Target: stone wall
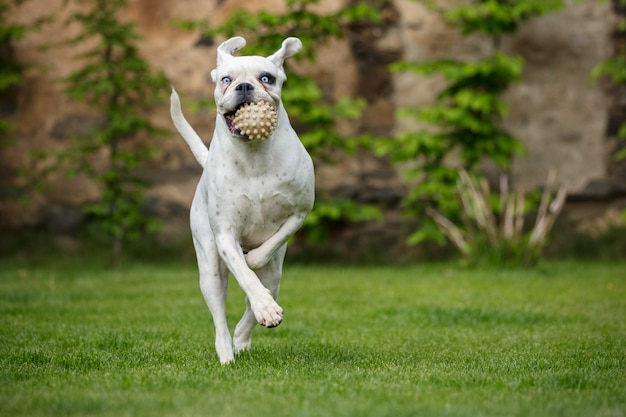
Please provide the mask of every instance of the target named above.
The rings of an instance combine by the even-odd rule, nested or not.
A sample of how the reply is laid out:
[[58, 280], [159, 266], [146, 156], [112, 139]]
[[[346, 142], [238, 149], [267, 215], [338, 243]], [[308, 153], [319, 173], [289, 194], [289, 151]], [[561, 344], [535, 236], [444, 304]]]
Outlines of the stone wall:
[[[516, 160], [513, 169], [515, 183], [530, 188], [543, 184], [548, 170], [555, 167], [574, 193], [584, 194], [591, 183], [607, 180], [608, 159], [605, 134], [610, 94], [600, 85], [591, 84], [589, 76], [591, 68], [612, 53], [611, 30], [615, 17], [608, 2], [570, 1], [565, 9], [531, 21], [502, 43], [505, 51], [522, 55], [527, 61], [523, 80], [506, 95], [511, 108], [505, 124], [526, 144], [529, 154]], [[60, 18], [15, 44], [16, 57], [31, 66], [22, 85], [9, 97], [1, 97], [3, 112], [20, 125], [11, 147], [0, 149], [0, 190], [2, 199], [0, 228], [5, 230], [26, 225], [52, 225], [59, 229], [70, 229], [80, 222], [80, 205], [97, 197], [99, 189], [84, 178], [58, 178], [54, 187], [30, 200], [26, 205], [18, 203], [17, 186], [24, 185], [17, 172], [33, 164], [28, 155], [31, 149], [53, 149], [63, 147], [67, 137], [80, 132], [99, 122], [98, 116], [65, 97], [59, 79], [71, 73], [78, 65], [72, 59], [78, 50], [66, 47], [42, 50], [39, 46], [74, 35], [79, 28], [62, 23], [62, 0], [29, 0], [15, 12], [13, 19], [24, 23], [49, 14], [58, 14]], [[383, 7], [384, 21], [378, 25], [351, 28], [347, 39], [334, 41], [320, 49], [318, 63], [305, 70], [314, 75], [328, 97], [359, 96], [368, 100], [369, 107], [360, 121], [340, 127], [347, 132], [396, 133], [412, 127], [407, 121], [393, 117], [395, 111], [402, 106], [418, 106], [430, 103], [441, 85], [440, 80], [388, 73], [387, 65], [397, 59], [424, 60], [445, 56], [470, 59], [490, 53], [491, 41], [479, 36], [462, 37], [422, 4], [411, 0], [392, 0]], [[285, 7], [283, 1], [223, 0], [131, 0], [123, 18], [136, 23], [142, 37], [141, 51], [154, 67], [162, 69], [186, 103], [213, 96], [209, 73], [214, 68], [216, 40], [202, 38], [199, 33], [182, 31], [172, 26], [172, 20], [205, 18], [217, 24], [238, 8], [279, 11]], [[187, 231], [187, 211], [200, 171], [185, 143], [175, 134], [170, 122], [167, 104], [153, 110], [152, 118], [156, 124], [172, 131], [171, 138], [157, 142], [161, 152], [158, 162], [146, 168], [144, 173], [154, 185], [150, 192], [155, 209], [165, 220], [166, 232]], [[399, 177], [387, 161], [369, 156], [349, 159], [338, 165], [317, 167], [317, 186], [337, 195], [394, 206], [405, 191]], [[203, 112], [193, 114], [187, 111], [190, 121], [201, 135], [208, 140], [213, 128], [213, 115]], [[336, 10], [342, 2], [324, 0], [317, 6], [320, 11]]]

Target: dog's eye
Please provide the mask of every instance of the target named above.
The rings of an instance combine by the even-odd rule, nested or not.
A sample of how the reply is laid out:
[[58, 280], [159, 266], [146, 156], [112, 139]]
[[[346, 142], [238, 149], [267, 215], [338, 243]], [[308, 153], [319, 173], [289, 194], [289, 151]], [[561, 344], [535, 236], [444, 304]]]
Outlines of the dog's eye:
[[227, 85], [231, 83], [231, 78], [227, 76], [221, 79], [222, 84]]
[[271, 74], [262, 74], [259, 80], [265, 84], [273, 84], [275, 80], [275, 76], [274, 78]]

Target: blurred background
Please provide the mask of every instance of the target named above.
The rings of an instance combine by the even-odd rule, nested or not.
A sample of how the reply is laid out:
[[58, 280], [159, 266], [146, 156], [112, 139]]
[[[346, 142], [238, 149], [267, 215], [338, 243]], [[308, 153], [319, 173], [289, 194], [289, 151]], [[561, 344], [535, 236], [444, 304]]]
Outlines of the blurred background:
[[[2, 143], [0, 150], [0, 256], [28, 256], [33, 253], [75, 256], [104, 247], [115, 256], [193, 259], [187, 214], [201, 171], [185, 142], [176, 133], [169, 118], [169, 85], [177, 87], [188, 119], [208, 144], [214, 127], [210, 73], [215, 66], [215, 47], [232, 35], [243, 35], [249, 42], [240, 54], [272, 54], [287, 35], [301, 37], [305, 49], [287, 64], [288, 80], [282, 93], [291, 121], [316, 163], [317, 207], [293, 243], [288, 256], [305, 261], [406, 261], [444, 259], [477, 251], [491, 237], [476, 238], [484, 226], [471, 224], [469, 206], [456, 173], [469, 171], [487, 207], [478, 208], [497, 231], [498, 243], [516, 236], [526, 246], [543, 215], [548, 225], [534, 251], [553, 257], [622, 258], [626, 255], [626, 166], [622, 125], [626, 122], [626, 65], [624, 20], [626, 9], [619, 1], [460, 1], [367, 0], [363, 1], [137, 0], [120, 1], [2, 0], [0, 100]], [[458, 226], [437, 222], [438, 214]], [[522, 204], [506, 203], [508, 193]], [[465, 239], [454, 244], [455, 229]], [[559, 204], [558, 186], [567, 190]], [[552, 193], [542, 207], [542, 193]]]

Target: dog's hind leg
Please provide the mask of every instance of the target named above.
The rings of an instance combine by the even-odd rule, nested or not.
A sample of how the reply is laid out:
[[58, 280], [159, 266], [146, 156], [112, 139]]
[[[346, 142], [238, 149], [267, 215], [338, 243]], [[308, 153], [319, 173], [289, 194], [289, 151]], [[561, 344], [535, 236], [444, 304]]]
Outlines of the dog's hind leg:
[[199, 243], [194, 239], [196, 246], [200, 276], [200, 288], [206, 303], [212, 315], [215, 331], [215, 346], [220, 362], [223, 364], [230, 362], [234, 359], [232, 343], [232, 339], [228, 328], [226, 316], [226, 305], [225, 307], [228, 279], [228, 272], [225, 266], [221, 261], [214, 248], [207, 250], [206, 246]]
[[207, 305], [212, 315], [215, 329], [215, 346], [219, 359], [222, 364], [230, 362], [234, 359], [232, 340], [227, 324], [226, 311], [226, 300], [228, 280], [228, 270], [218, 254], [214, 237], [204, 211], [206, 206], [201, 196], [196, 195], [192, 204], [190, 222], [197, 259], [200, 278], [200, 289]]
[[[275, 300], [277, 300], [279, 291], [281, 276], [282, 278], [282, 267], [287, 245], [285, 243], [274, 255], [270, 262], [260, 269], [255, 272], [262, 283], [271, 293]], [[253, 329], [257, 323], [255, 316], [251, 308], [248, 298], [246, 296], [246, 309], [243, 316], [235, 328], [234, 337], [233, 337], [235, 354], [241, 352], [250, 348]]]
[[234, 349], [235, 354], [236, 354], [249, 349], [251, 345], [251, 340], [252, 332], [257, 322], [254, 314], [250, 306], [249, 300], [246, 296], [246, 309], [241, 319], [236, 326], [233, 337]]

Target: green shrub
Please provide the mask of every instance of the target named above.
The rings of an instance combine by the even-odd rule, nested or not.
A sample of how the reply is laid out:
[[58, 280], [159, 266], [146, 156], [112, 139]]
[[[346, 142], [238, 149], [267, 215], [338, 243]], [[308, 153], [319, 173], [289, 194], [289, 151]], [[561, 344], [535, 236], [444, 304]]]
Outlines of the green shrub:
[[[12, 44], [15, 40], [24, 38], [27, 28], [23, 25], [8, 22], [7, 14], [11, 9], [22, 2], [20, 1], [2, 1], [0, 4], [0, 94], [5, 95], [10, 88], [20, 83], [22, 79], [23, 65], [15, 59], [12, 48]], [[14, 124], [4, 118], [4, 113], [0, 119], [0, 145], [5, 145], [9, 142], [8, 133], [15, 128]]]
[[[92, 225], [96, 235], [111, 243], [111, 267], [118, 267], [121, 261], [124, 243], [154, 229], [156, 222], [144, 213], [146, 182], [136, 175], [136, 169], [155, 154], [154, 149], [137, 141], [139, 135], [158, 136], [165, 132], [152, 125], [146, 114], [151, 107], [164, 101], [168, 88], [167, 80], [162, 73], [153, 71], [145, 60], [140, 56], [136, 45], [139, 40], [132, 23], [122, 23], [118, 18], [118, 14], [126, 4], [126, 0], [75, 0], [80, 6], [67, 20], [67, 24], [77, 23], [82, 29], [74, 38], [64, 41], [62, 45], [86, 45], [89, 49], [75, 57], [83, 65], [64, 80], [66, 84], [66, 93], [71, 99], [85, 103], [96, 113], [103, 116], [104, 121], [91, 129], [87, 133], [74, 138], [71, 146], [59, 153], [43, 155], [47, 159], [54, 159], [52, 167], [70, 174], [85, 174], [102, 188], [100, 200], [87, 206], [86, 210], [93, 220]], [[99, 170], [94, 163], [104, 152], [107, 159], [106, 166]]]
[[[482, 33], [490, 37], [493, 44], [493, 52], [486, 57], [470, 62], [447, 58], [424, 62], [402, 62], [392, 65], [393, 72], [410, 71], [423, 76], [442, 75], [447, 85], [439, 92], [435, 104], [422, 108], [404, 108], [399, 111], [400, 117], [410, 117], [426, 128], [415, 131], [408, 131], [389, 141], [381, 141], [378, 147], [379, 153], [390, 156], [395, 163], [413, 166], [404, 172], [412, 182], [412, 189], [404, 200], [404, 205], [408, 213], [418, 218], [423, 218], [427, 208], [435, 209], [448, 217], [458, 218], [458, 209], [454, 196], [456, 192], [457, 171], [461, 168], [473, 173], [479, 171], [482, 162], [489, 161], [504, 170], [508, 169], [514, 156], [522, 153], [524, 149], [520, 141], [505, 128], [502, 121], [507, 111], [507, 106], [502, 97], [511, 84], [520, 80], [523, 68], [523, 58], [504, 54], [499, 48], [501, 37], [516, 30], [519, 24], [526, 20], [561, 6], [562, 1], [546, 1], [530, 0], [513, 2], [505, 0], [479, 0], [450, 9], [439, 10], [445, 19], [464, 34]], [[427, 221], [409, 238], [409, 243], [419, 243], [426, 239], [441, 239], [441, 235], [433, 223]]]

